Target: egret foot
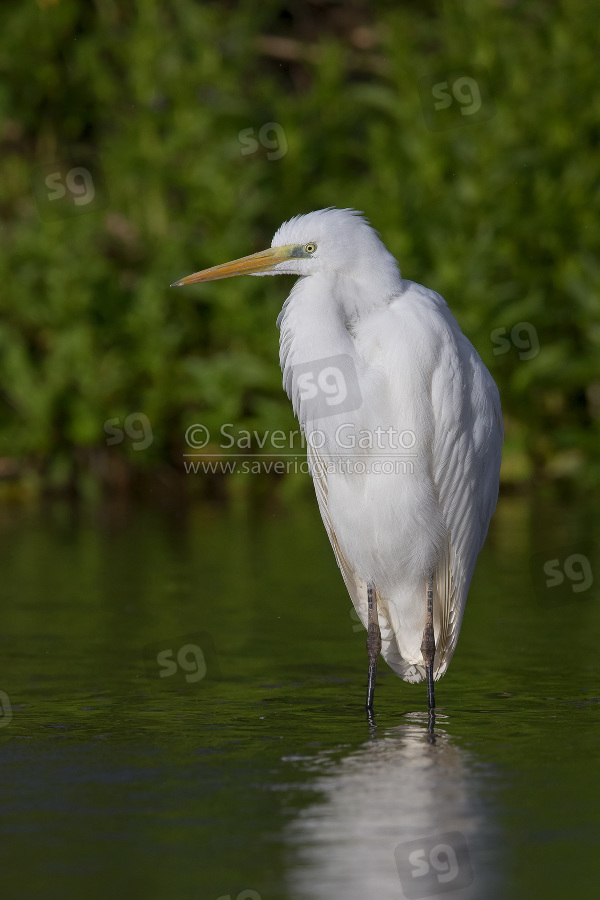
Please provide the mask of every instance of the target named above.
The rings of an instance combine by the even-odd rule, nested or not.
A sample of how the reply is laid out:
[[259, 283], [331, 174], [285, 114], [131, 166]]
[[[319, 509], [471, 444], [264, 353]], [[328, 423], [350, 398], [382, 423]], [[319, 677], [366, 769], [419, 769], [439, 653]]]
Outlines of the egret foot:
[[367, 588], [368, 602], [368, 632], [366, 644], [369, 662], [368, 669], [368, 680], [366, 706], [367, 711], [373, 709], [373, 701], [378, 660], [382, 645], [380, 629], [378, 619], [376, 590], [372, 584], [369, 584]]
[[421, 648], [426, 673], [427, 687], [428, 706], [430, 710], [435, 708], [433, 669], [435, 652], [435, 641], [433, 623], [433, 575], [429, 576], [427, 585], [426, 602], [426, 621]]

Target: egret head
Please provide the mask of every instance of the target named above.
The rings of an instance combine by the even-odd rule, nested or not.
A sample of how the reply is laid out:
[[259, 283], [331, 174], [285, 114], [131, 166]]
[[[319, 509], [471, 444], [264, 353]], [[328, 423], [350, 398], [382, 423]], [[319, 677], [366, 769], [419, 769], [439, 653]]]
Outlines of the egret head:
[[290, 274], [304, 276], [326, 273], [335, 274], [361, 281], [380, 279], [395, 285], [400, 277], [397, 262], [381, 241], [377, 233], [360, 213], [351, 209], [328, 208], [295, 217], [280, 226], [273, 238], [270, 249], [192, 274], [174, 283], [178, 286], [219, 279], [245, 274], [262, 275]]

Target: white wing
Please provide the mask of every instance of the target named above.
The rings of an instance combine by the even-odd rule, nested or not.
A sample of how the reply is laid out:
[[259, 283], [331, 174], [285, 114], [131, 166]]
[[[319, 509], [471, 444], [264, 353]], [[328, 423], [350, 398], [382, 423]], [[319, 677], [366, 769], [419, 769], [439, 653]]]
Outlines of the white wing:
[[461, 333], [457, 342], [460, 361], [460, 373], [455, 369], [450, 353], [442, 358], [433, 375], [431, 393], [435, 422], [435, 434], [433, 450], [433, 474], [443, 518], [448, 534], [448, 545], [438, 568], [436, 582], [440, 621], [439, 632], [436, 636], [436, 677], [440, 677], [446, 670], [454, 652], [462, 620], [468, 591], [478, 554], [484, 542], [497, 499], [503, 430], [499, 395], [495, 383], [469, 341]]
[[[307, 456], [311, 471], [320, 513], [345, 584], [352, 602], [365, 628], [368, 626], [367, 584], [344, 554], [339, 544], [328, 507], [328, 492], [326, 467], [317, 450], [307, 444]], [[381, 655], [405, 681], [421, 681], [424, 676], [417, 667], [405, 661], [398, 652], [396, 638], [389, 613], [382, 597], [378, 593], [378, 611], [382, 645]]]
[[[397, 415], [399, 427], [414, 427], [425, 443], [418, 477], [405, 497], [391, 490], [379, 498], [382, 511], [401, 532], [394, 547], [394, 531], [390, 532], [386, 550], [368, 539], [379, 531], [379, 523], [366, 534], [361, 547], [356, 547], [354, 519], [337, 503], [334, 517], [326, 467], [309, 442], [308, 455], [321, 515], [349, 593], [363, 624], [367, 622], [367, 587], [364, 575], [370, 566], [357, 564], [356, 551], [368, 548], [388, 570], [397, 564], [398, 550], [414, 549], [410, 503], [405, 505], [406, 496], [418, 497], [424, 481], [428, 480], [429, 515], [420, 525], [419, 540], [430, 539], [438, 532], [434, 617], [437, 649], [435, 676], [443, 675], [455, 649], [471, 578], [497, 499], [502, 427], [499, 397], [495, 383], [439, 294], [407, 281], [401, 295], [363, 325], [357, 341], [344, 326], [337, 337], [336, 352], [352, 355], [365, 388], [376, 385], [376, 379], [369, 379], [381, 350], [378, 373], [389, 378], [389, 390], [379, 384], [369, 397], [364, 397], [360, 416], [378, 415], [377, 394], [391, 397], [386, 414]], [[406, 616], [398, 616], [397, 597], [378, 592], [379, 617], [382, 634], [382, 656], [405, 681], [420, 681], [425, 676], [418, 649], [421, 640], [420, 609], [424, 614], [426, 579], [401, 601], [413, 605], [411, 652], [399, 649], [406, 646]], [[315, 360], [326, 354], [317, 345], [318, 336], [303, 344], [298, 336], [304, 324], [300, 305], [294, 306], [304, 287], [301, 280], [294, 288], [281, 314], [281, 358], [285, 387], [304, 430], [307, 417], [300, 398], [293, 364], [304, 361], [305, 346], [312, 346]], [[366, 501], [357, 482], [356, 503]], [[375, 587], [386, 572], [382, 570], [374, 576]], [[370, 511], [364, 505], [354, 518]], [[371, 421], [372, 426], [392, 423]], [[370, 510], [378, 511], [372, 500]], [[331, 332], [325, 335], [331, 345]]]

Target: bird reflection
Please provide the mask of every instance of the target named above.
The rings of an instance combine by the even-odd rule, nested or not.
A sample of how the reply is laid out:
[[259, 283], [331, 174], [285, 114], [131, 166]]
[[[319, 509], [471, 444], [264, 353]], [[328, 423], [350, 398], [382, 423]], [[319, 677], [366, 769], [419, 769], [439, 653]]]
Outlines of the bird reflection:
[[368, 740], [348, 755], [334, 761], [330, 752], [297, 762], [318, 773], [311, 785], [318, 797], [291, 822], [286, 837], [293, 851], [289, 877], [293, 900], [340, 900], [364, 900], [372, 898], [429, 897], [451, 892], [453, 900], [490, 896], [498, 843], [484, 794], [489, 773], [452, 740], [445, 727], [447, 717], [438, 712], [437, 723], [425, 713], [407, 714], [402, 725], [382, 731], [371, 715]]

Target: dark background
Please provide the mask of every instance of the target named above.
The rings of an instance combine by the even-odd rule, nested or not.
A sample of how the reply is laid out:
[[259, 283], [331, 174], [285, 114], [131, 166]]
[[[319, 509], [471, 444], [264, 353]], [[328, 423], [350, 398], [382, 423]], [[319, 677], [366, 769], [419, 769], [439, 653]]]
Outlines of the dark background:
[[[403, 275], [437, 290], [445, 297], [499, 385], [505, 418], [504, 484], [565, 481], [585, 488], [599, 483], [598, 428], [600, 409], [598, 284], [599, 107], [596, 9], [584, 0], [518, 3], [266, 2], [89, 2], [42, 0], [3, 4], [0, 13], [0, 384], [0, 455], [6, 493], [13, 497], [51, 491], [97, 496], [149, 487], [212, 495], [253, 492], [264, 479], [184, 478], [185, 428], [201, 422], [214, 434], [224, 421], [252, 430], [296, 427], [281, 385], [274, 320], [291, 284], [291, 279], [241, 279], [177, 291], [168, 285], [186, 273], [266, 247], [279, 223], [293, 215], [330, 205], [363, 209], [399, 261]], [[269, 476], [261, 491], [293, 491], [287, 479]], [[311, 489], [304, 476], [297, 490]]]

